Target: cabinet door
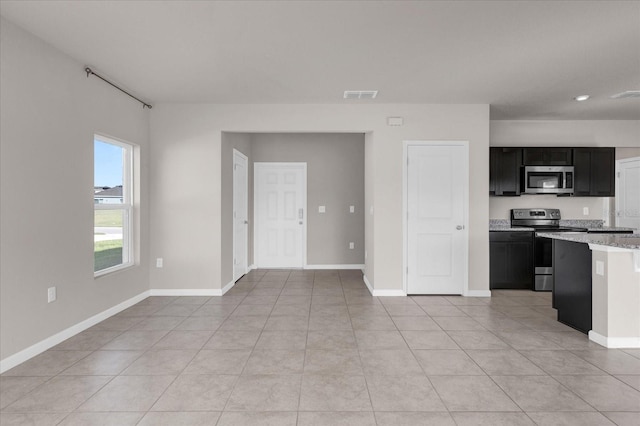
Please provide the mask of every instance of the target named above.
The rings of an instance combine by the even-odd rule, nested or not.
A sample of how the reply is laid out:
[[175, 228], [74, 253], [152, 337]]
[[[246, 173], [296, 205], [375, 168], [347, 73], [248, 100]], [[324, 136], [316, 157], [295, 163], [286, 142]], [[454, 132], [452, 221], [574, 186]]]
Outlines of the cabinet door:
[[511, 288], [531, 289], [533, 284], [532, 280], [534, 274], [532, 241], [515, 241], [510, 243], [508, 249], [508, 261], [511, 266], [510, 271], [510, 275]]
[[490, 289], [533, 289], [534, 278], [533, 257], [533, 233], [520, 231], [514, 232], [500, 232], [494, 231], [490, 233]]
[[576, 148], [573, 155], [574, 159], [574, 196], [589, 196], [591, 192], [591, 162], [592, 150], [588, 148]]
[[490, 180], [489, 185], [489, 191], [490, 195], [496, 195], [496, 182], [497, 178], [496, 176], [497, 166], [498, 148], [490, 148], [490, 171], [489, 176]]
[[496, 160], [495, 180], [496, 189], [495, 191], [496, 195], [520, 195], [520, 178], [522, 159], [522, 149], [516, 148], [498, 148]]
[[574, 196], [592, 196], [607, 197], [615, 195], [615, 148], [575, 148], [573, 153], [574, 159]]
[[490, 242], [490, 288], [492, 289], [507, 288], [509, 278], [509, 274], [507, 261], [508, 247], [508, 243], [499, 241]]
[[572, 165], [572, 148], [549, 148], [545, 147], [543, 148], [523, 148], [523, 164], [529, 166], [557, 166]]
[[591, 191], [590, 195], [604, 197], [615, 196], [615, 148], [599, 148], [593, 150], [591, 161]]

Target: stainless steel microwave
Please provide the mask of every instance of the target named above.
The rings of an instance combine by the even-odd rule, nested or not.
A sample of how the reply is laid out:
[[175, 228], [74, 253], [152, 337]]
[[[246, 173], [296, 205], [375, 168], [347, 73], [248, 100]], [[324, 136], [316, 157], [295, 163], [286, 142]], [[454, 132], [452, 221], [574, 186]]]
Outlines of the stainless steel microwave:
[[523, 179], [524, 191], [525, 194], [573, 194], [574, 190], [574, 166], [525, 166]]

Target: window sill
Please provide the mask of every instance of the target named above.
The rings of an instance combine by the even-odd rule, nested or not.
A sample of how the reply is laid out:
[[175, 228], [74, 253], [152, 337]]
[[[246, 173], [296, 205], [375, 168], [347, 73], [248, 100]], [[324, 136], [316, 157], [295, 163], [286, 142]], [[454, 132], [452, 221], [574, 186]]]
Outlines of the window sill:
[[121, 264], [115, 266], [98, 271], [94, 272], [94, 279], [100, 277], [132, 268], [132, 267], [136, 265], [132, 262]]

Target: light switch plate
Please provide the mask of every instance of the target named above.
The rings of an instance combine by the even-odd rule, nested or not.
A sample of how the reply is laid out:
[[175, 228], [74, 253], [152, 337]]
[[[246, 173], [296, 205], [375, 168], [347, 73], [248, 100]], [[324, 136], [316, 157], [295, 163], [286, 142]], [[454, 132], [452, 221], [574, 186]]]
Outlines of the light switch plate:
[[326, 211], [326, 207], [324, 206], [319, 206], [318, 208], [318, 212], [321, 213], [325, 213]]
[[589, 214], [589, 207], [583, 207], [583, 215], [588, 216]]
[[350, 242], [349, 245], [349, 249], [354, 249], [355, 247], [354, 242]]
[[48, 288], [48, 303], [52, 303], [53, 302], [57, 299], [56, 288], [57, 287], [52, 287]]
[[354, 213], [355, 211], [355, 206], [351, 205], [349, 209], [350, 211], [350, 213]]
[[602, 261], [596, 261], [596, 274], [602, 276], [604, 276], [604, 262]]
[[163, 268], [163, 258], [157, 258], [156, 261], [156, 267], [159, 268]]

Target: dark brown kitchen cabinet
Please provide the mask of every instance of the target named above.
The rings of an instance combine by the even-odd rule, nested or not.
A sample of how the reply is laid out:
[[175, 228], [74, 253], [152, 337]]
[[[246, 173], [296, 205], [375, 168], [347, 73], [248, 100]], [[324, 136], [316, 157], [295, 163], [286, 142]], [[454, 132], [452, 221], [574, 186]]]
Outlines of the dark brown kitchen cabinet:
[[615, 196], [615, 148], [573, 148], [574, 166], [574, 196], [589, 196], [606, 197]]
[[523, 165], [528, 166], [568, 166], [572, 165], [572, 148], [556, 148], [542, 147], [540, 148], [523, 148]]
[[494, 147], [490, 149], [490, 194], [499, 196], [506, 195], [519, 196], [521, 189], [520, 185], [522, 158], [522, 148], [500, 148]]
[[533, 232], [523, 231], [490, 231], [490, 289], [533, 289], [534, 285], [533, 244], [534, 241]]

